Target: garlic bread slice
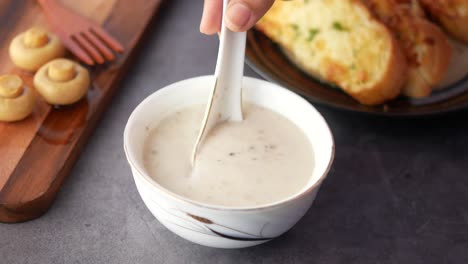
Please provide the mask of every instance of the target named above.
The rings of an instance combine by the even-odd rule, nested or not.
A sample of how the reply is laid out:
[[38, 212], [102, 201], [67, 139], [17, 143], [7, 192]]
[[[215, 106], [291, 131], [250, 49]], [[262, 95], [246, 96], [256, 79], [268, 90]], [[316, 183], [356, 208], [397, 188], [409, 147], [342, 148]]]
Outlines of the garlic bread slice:
[[432, 16], [436, 18], [448, 32], [459, 40], [465, 42], [463, 43], [468, 44], [468, 0], [419, 0], [426, 9], [430, 12]]
[[256, 27], [285, 50], [294, 63], [307, 73], [321, 79], [335, 84], [362, 104], [369, 105], [375, 105], [383, 103], [398, 96], [407, 78], [407, 70], [406, 61], [400, 47], [391, 32], [383, 24], [376, 20], [366, 7], [357, 0], [296, 0], [292, 1], [276, 1], [270, 10], [258, 23]]
[[376, 16], [380, 20], [393, 31], [406, 56], [408, 67], [408, 80], [404, 86], [403, 93], [408, 96], [417, 98], [429, 96], [434, 88], [443, 81], [448, 69], [451, 60], [452, 48], [447, 37], [439, 27], [429, 21], [424, 17], [424, 13], [420, 13], [421, 8], [416, 0], [362, 0]]

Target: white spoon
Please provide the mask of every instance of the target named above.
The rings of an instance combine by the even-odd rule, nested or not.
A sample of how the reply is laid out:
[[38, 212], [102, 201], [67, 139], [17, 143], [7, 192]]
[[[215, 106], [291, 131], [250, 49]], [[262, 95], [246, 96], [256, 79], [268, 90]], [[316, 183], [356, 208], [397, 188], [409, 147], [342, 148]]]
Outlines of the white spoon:
[[243, 121], [242, 111], [241, 92], [244, 63], [246, 39], [246, 32], [237, 33], [230, 30], [225, 26], [225, 14], [227, 5], [230, 0], [223, 0], [223, 14], [219, 48], [215, 74], [215, 83], [209, 99], [202, 126], [192, 153], [192, 165], [194, 165], [198, 151], [209, 131], [219, 123], [227, 121]]

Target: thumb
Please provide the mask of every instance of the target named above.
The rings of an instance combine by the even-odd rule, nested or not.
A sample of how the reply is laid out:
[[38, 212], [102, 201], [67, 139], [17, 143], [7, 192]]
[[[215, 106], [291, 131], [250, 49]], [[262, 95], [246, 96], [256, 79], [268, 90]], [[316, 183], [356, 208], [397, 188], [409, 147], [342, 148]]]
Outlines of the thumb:
[[228, 5], [226, 13], [226, 24], [229, 29], [237, 32], [246, 31], [255, 25], [260, 18], [267, 12], [274, 2], [274, 0], [231, 0]]

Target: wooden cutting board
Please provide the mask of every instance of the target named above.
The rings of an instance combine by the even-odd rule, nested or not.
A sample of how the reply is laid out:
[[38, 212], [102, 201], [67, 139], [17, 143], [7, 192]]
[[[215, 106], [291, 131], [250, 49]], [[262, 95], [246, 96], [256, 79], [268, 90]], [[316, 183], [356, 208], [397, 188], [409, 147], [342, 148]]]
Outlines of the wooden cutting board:
[[[12, 223], [26, 221], [39, 217], [49, 208], [68, 173], [72, 168], [79, 154], [118, 87], [119, 82], [125, 75], [145, 31], [163, 0], [58, 0], [67, 6], [101, 24], [124, 45], [126, 51], [111, 64], [90, 68], [93, 82], [87, 97], [73, 106], [54, 108], [39, 99], [32, 115], [22, 121], [14, 123], [0, 123], [0, 222]], [[16, 69], [11, 62], [8, 55], [8, 46], [14, 36], [34, 25], [41, 25], [48, 28], [45, 18], [36, 1], [0, 0], [0, 73], [16, 73], [22, 76], [27, 86], [32, 87], [32, 74]]]

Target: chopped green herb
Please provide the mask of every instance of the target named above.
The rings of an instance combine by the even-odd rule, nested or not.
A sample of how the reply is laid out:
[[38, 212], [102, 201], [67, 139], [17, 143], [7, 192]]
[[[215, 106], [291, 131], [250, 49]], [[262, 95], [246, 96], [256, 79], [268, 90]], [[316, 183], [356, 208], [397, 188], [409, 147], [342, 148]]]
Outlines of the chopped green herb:
[[316, 36], [320, 31], [318, 30], [320, 29], [309, 29], [309, 35], [307, 39], [308, 42], [311, 42]]
[[291, 28], [295, 31], [295, 37], [297, 38], [300, 34], [299, 30], [299, 26], [296, 24], [290, 24]]
[[340, 31], [349, 31], [349, 29], [341, 24], [340, 22], [336, 21], [332, 24], [333, 29]]

